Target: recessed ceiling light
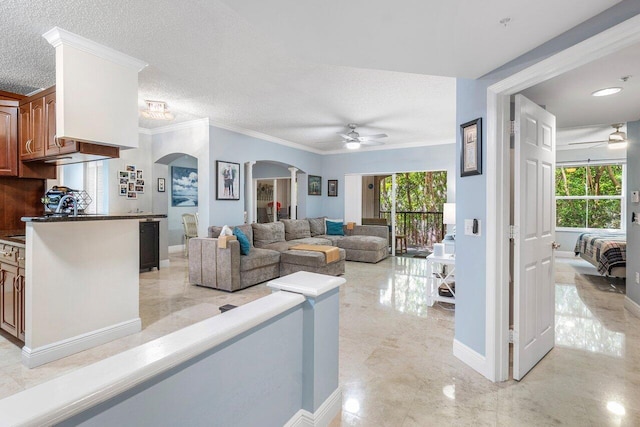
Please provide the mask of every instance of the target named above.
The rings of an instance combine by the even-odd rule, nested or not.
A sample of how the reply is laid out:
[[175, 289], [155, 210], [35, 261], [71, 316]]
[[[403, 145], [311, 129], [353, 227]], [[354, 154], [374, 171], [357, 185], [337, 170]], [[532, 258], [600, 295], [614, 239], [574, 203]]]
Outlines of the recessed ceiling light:
[[606, 88], [598, 90], [592, 93], [591, 95], [596, 97], [607, 96], [615, 94], [620, 92], [623, 89], [620, 87], [609, 87], [611, 88]]

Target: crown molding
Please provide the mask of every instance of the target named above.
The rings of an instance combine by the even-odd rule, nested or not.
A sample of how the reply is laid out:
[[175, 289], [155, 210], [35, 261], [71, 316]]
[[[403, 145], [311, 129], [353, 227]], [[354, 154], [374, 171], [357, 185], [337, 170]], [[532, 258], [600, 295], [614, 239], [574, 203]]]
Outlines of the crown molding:
[[42, 35], [47, 41], [50, 44], [55, 48], [62, 45], [67, 45], [126, 67], [135, 69], [138, 73], [149, 64], [145, 62], [127, 55], [109, 47], [105, 46], [56, 26]]
[[139, 127], [139, 133], [147, 135], [154, 135], [178, 131], [183, 130], [190, 129], [203, 126], [209, 126], [209, 118], [202, 118], [178, 123], [174, 123], [159, 127], [155, 128], [145, 128]]
[[212, 121], [210, 126], [212, 126], [227, 130], [241, 134], [259, 139], [275, 143], [281, 145], [321, 155], [327, 154], [327, 152], [315, 149], [301, 144], [286, 140], [266, 134], [260, 132], [247, 129], [240, 127]]

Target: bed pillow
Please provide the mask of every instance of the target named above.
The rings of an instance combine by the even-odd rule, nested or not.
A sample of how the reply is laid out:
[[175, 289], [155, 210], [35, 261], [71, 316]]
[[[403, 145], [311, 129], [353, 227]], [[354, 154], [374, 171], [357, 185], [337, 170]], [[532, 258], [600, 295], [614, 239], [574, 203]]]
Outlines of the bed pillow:
[[233, 236], [234, 234], [237, 238], [240, 245], [240, 251], [241, 255], [247, 255], [249, 254], [251, 245], [247, 237], [242, 230], [237, 227], [235, 227], [233, 231]]
[[329, 235], [337, 235], [342, 236], [344, 235], [343, 226], [343, 220], [334, 220], [326, 219], [325, 223], [326, 225], [326, 234]]

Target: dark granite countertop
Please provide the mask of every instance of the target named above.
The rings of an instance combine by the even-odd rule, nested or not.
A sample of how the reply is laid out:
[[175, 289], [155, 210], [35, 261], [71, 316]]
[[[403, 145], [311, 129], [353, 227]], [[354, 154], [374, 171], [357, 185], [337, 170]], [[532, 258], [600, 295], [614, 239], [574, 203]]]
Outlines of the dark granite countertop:
[[24, 228], [19, 230], [0, 230], [0, 243], [6, 242], [17, 246], [24, 247], [25, 243], [24, 236], [25, 236], [25, 232]]
[[166, 218], [167, 214], [139, 213], [126, 213], [124, 214], [81, 214], [76, 216], [65, 214], [57, 214], [35, 217], [23, 217], [20, 219], [24, 222], [33, 222], [46, 223], [53, 222], [57, 223], [62, 222], [91, 221], [118, 220], [130, 219], [141, 220], [151, 220], [155, 219]]

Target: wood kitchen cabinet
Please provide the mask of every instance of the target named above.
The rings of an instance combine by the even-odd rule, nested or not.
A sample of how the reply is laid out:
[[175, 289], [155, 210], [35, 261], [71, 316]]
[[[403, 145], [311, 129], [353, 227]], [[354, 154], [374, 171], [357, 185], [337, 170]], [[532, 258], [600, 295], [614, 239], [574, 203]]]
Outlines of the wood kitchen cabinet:
[[0, 329], [23, 341], [25, 336], [25, 288], [24, 249], [4, 244], [0, 250]]
[[17, 143], [18, 136], [17, 121], [18, 109], [14, 106], [0, 106], [0, 176], [17, 176], [18, 172]]
[[45, 115], [45, 98], [43, 96], [26, 102], [20, 105], [19, 119], [20, 127], [19, 137], [20, 147], [20, 160], [25, 161], [45, 157], [45, 123], [48, 119]]

